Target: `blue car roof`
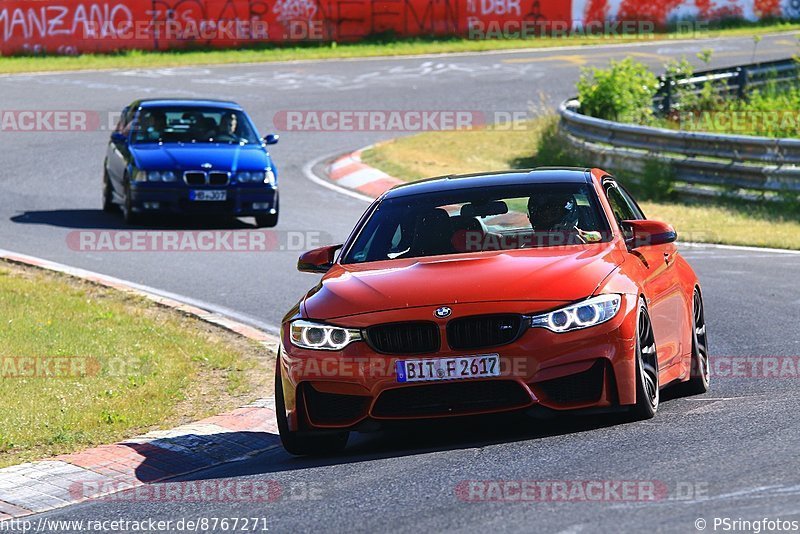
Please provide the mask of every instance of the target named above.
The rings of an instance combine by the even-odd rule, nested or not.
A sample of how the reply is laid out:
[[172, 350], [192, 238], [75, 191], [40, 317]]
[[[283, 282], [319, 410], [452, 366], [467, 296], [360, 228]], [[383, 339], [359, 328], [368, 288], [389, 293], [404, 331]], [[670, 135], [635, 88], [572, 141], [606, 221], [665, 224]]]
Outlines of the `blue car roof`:
[[591, 183], [591, 170], [586, 168], [552, 167], [543, 167], [527, 170], [499, 171], [495, 172], [445, 176], [433, 178], [394, 187], [385, 194], [385, 198], [395, 198], [413, 195], [450, 191], [480, 187], [505, 186], [538, 183]]
[[209, 99], [142, 99], [134, 102], [131, 106], [144, 108], [153, 107], [186, 106], [208, 107], [235, 110], [242, 110], [241, 106], [235, 102]]

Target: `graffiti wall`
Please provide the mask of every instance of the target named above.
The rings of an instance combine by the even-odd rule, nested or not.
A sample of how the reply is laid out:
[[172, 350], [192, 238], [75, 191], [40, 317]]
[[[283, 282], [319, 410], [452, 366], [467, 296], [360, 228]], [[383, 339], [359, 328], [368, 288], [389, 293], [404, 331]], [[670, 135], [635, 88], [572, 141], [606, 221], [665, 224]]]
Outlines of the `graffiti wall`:
[[351, 41], [377, 34], [404, 36], [437, 35], [459, 35], [474, 38], [514, 36], [514, 29], [527, 28], [526, 37], [541, 34], [544, 28], [575, 28], [586, 22], [611, 20], [663, 22], [672, 18], [714, 18], [733, 16], [754, 20], [765, 16], [798, 15], [791, 10], [800, 9], [800, 0], [119, 0], [115, 1], [67, 0], [0, 0], [0, 52], [5, 55], [16, 53], [55, 53], [68, 54], [126, 49], [163, 49], [197, 46], [235, 47], [258, 42], [317, 41]]
[[738, 18], [754, 21], [764, 18], [785, 16], [789, 18], [797, 18], [797, 13], [792, 14], [800, 5], [800, 0], [624, 0], [573, 0], [573, 17], [588, 20], [647, 20], [661, 26], [672, 20], [712, 20], [724, 18]]

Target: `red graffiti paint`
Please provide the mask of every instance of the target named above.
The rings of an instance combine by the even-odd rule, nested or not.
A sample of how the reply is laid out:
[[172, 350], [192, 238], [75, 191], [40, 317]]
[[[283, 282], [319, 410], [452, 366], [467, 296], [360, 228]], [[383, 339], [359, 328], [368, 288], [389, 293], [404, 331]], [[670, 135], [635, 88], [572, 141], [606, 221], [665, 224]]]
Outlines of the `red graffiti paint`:
[[470, 22], [503, 23], [509, 21], [570, 21], [572, 5], [570, 0], [402, 0], [395, 2], [372, 0], [183, 0], [7, 0], [0, 3], [0, 52], [6, 54], [23, 52], [66, 54], [124, 49], [163, 49], [198, 46], [238, 47], [259, 42], [286, 43], [297, 41], [354, 41], [373, 34], [388, 34], [400, 36], [439, 35], [467, 35]]
[[[239, 47], [256, 43], [288, 43], [300, 41], [356, 41], [369, 35], [382, 34], [404, 37], [428, 35], [468, 35], [472, 25], [502, 25], [509, 22], [559, 23], [568, 28], [577, 22], [616, 20], [646, 22], [664, 25], [677, 10], [692, 12], [700, 19], [712, 19], [754, 13], [756, 17], [781, 16], [781, 0], [399, 0], [395, 2], [379, 0], [5, 0], [0, 3], [0, 51], [3, 55], [23, 53], [74, 54], [84, 52], [104, 52], [125, 49], [163, 50], [196, 46]], [[749, 2], [753, 9], [744, 10]]]

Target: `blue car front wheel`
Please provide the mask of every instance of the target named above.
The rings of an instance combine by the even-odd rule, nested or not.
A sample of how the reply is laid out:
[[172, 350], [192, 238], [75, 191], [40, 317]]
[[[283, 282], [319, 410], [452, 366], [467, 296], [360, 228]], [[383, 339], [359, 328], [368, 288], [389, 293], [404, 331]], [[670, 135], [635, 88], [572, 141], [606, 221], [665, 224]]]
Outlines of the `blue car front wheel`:
[[107, 171], [104, 171], [103, 182], [103, 211], [107, 213], [113, 213], [117, 211], [117, 207], [113, 200], [113, 193], [109, 177]]
[[133, 211], [132, 204], [132, 198], [129, 181], [126, 178], [125, 185], [125, 194], [123, 206], [122, 205], [123, 218], [126, 224], [133, 225], [141, 224], [141, 215]]
[[276, 201], [275, 208], [274, 207], [275, 213], [271, 213], [260, 215], [256, 215], [255, 218], [256, 226], [261, 228], [262, 227], [270, 228], [276, 226], [278, 222], [279, 214], [279, 202]]

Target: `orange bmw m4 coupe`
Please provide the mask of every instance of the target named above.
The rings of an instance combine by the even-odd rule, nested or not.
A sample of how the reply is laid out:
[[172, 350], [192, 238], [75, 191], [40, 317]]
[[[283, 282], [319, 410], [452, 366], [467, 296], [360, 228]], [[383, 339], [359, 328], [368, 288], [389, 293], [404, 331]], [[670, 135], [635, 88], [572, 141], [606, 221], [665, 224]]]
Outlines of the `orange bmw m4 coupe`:
[[708, 356], [702, 294], [696, 274], [676, 249], [676, 231], [666, 223], [647, 219], [630, 194], [609, 174], [599, 169], [540, 168], [531, 170], [442, 177], [395, 187], [371, 203], [344, 245], [327, 246], [303, 254], [298, 263], [299, 270], [324, 275], [283, 320], [276, 374], [276, 408], [282, 444], [292, 454], [328, 454], [344, 449], [350, 432], [377, 429], [387, 422], [521, 411], [537, 414], [623, 412], [642, 419], [655, 416], [663, 388], [675, 387], [683, 394], [703, 393], [709, 388]]

